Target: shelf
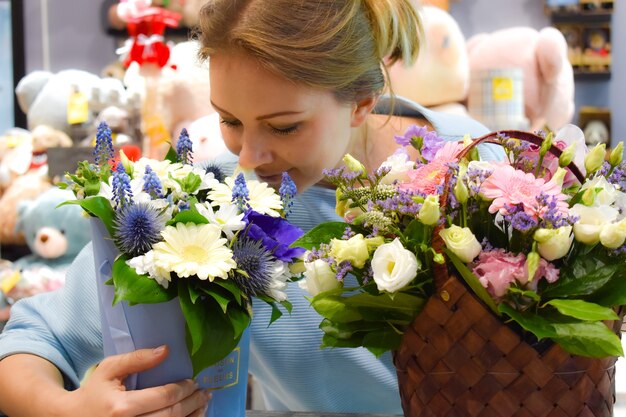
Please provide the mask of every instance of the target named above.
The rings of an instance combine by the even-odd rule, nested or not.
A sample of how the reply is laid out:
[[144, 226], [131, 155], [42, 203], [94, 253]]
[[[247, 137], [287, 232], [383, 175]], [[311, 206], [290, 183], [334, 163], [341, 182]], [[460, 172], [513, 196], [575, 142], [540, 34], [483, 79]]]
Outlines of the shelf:
[[583, 12], [577, 13], [559, 12], [555, 12], [551, 13], [551, 19], [552, 23], [610, 23], [611, 21], [612, 13], [610, 12], [598, 11], [600, 12]]
[[576, 81], [605, 81], [611, 78], [611, 71], [601, 72], [579, 71], [574, 71], [574, 77]]

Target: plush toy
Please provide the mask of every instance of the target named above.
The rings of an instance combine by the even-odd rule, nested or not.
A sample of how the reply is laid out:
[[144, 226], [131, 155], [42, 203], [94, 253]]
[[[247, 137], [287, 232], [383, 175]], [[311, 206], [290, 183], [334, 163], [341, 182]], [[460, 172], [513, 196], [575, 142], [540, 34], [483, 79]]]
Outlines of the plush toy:
[[432, 6], [422, 6], [418, 8], [424, 31], [424, 37], [421, 43], [419, 56], [416, 62], [408, 67], [402, 62], [398, 62], [389, 68], [389, 75], [392, 88], [395, 94], [408, 98], [428, 107], [441, 111], [466, 115], [465, 106], [461, 103], [467, 96], [469, 81], [469, 69], [468, 58], [464, 37], [459, 26], [449, 13], [440, 8]]
[[[523, 91], [524, 113], [530, 123], [530, 130], [537, 130], [546, 127], [555, 131], [571, 121], [574, 111], [574, 81], [572, 67], [568, 60], [566, 40], [560, 31], [551, 27], [538, 30], [527, 27], [513, 27], [489, 33], [478, 34], [470, 38], [467, 42], [470, 70], [471, 74], [490, 69], [498, 69], [521, 68], [523, 75]], [[472, 93], [468, 99], [472, 98]]]

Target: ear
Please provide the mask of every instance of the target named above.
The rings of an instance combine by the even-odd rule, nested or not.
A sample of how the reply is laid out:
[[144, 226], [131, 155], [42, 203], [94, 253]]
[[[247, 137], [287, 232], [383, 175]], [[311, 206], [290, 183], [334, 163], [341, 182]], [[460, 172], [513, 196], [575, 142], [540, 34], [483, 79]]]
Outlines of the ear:
[[351, 127], [358, 127], [365, 121], [367, 117], [373, 110], [377, 100], [377, 96], [371, 95], [355, 103], [352, 114], [351, 119]]

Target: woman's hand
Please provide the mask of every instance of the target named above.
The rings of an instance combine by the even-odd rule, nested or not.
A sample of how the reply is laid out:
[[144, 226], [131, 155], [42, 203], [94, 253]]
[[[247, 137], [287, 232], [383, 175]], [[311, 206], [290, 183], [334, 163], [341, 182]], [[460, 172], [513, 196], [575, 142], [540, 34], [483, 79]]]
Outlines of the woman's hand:
[[144, 417], [202, 417], [210, 398], [210, 393], [199, 389], [194, 380], [186, 380], [157, 387], [131, 391], [127, 391], [124, 385], [124, 379], [131, 374], [147, 370], [161, 363], [166, 357], [168, 353], [166, 346], [153, 349], [143, 349], [125, 354], [110, 356], [103, 360], [79, 389], [71, 392], [59, 399], [61, 409], [67, 410], [67, 416], [89, 415], [96, 417], [102, 416], [131, 417], [139, 416]]

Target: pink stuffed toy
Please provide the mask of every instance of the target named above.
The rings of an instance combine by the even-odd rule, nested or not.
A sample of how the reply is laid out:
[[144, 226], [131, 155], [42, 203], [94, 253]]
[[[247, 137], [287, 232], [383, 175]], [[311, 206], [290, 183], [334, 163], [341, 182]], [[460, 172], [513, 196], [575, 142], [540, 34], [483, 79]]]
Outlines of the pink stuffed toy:
[[539, 30], [527, 27], [513, 27], [489, 33], [477, 34], [467, 41], [471, 74], [481, 70], [519, 68], [523, 71], [523, 90], [524, 112], [530, 123], [529, 130], [538, 130], [546, 126], [555, 131], [571, 121], [574, 111], [574, 81], [572, 67], [568, 60], [566, 40], [560, 31], [550, 26]]

